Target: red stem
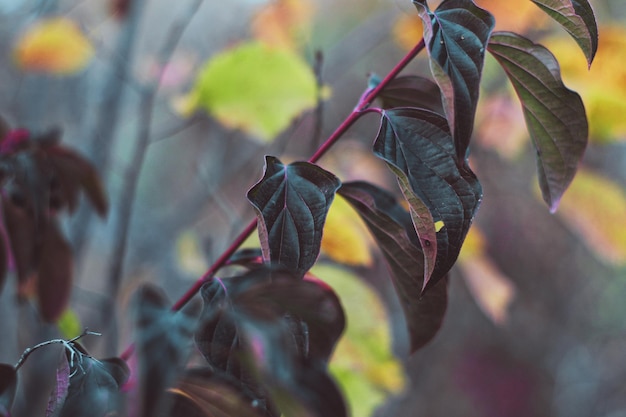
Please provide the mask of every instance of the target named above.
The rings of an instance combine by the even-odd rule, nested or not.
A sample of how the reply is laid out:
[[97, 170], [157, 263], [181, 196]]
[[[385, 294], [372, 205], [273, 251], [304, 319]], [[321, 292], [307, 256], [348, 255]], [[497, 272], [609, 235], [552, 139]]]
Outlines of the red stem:
[[[313, 163], [317, 162], [365, 112], [367, 108], [386, 86], [418, 55], [425, 46], [424, 38], [416, 46], [403, 57], [377, 86], [364, 94], [355, 108], [351, 113], [308, 160], [308, 162]], [[204, 283], [212, 279], [216, 272], [225, 265], [230, 258], [239, 248], [248, 237], [253, 233], [257, 226], [257, 220], [253, 219], [248, 225], [237, 237], [234, 241], [228, 248], [188, 290], [172, 307], [172, 311], [178, 311], [191, 300], [200, 289]], [[120, 356], [124, 361], [128, 360], [134, 351], [134, 345], [130, 345]]]

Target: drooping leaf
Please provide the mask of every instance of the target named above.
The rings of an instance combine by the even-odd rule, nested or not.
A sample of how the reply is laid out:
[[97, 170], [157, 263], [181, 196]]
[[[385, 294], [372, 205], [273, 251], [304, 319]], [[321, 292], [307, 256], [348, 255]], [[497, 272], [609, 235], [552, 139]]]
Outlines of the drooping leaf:
[[[380, 129], [374, 145], [374, 153], [386, 162], [396, 175], [402, 191], [410, 206], [414, 225], [418, 235], [423, 253], [425, 273], [424, 288], [434, 284], [446, 274], [455, 262], [482, 197], [482, 191], [478, 181], [463, 159], [461, 163], [456, 159], [454, 145], [445, 118], [429, 111], [411, 108], [399, 108], [386, 111], [382, 115]], [[443, 227], [436, 231], [435, 222], [443, 222]]]
[[147, 285], [138, 290], [135, 296], [135, 308], [136, 344], [139, 361], [139, 382], [141, 391], [142, 416], [147, 417], [165, 416], [170, 405], [163, 401], [165, 389], [174, 384], [175, 379], [185, 364], [190, 351], [192, 336], [196, 326], [196, 320], [183, 312], [177, 313], [171, 311], [164, 295], [155, 288]]
[[[59, 366], [57, 376], [60, 380], [52, 395], [64, 393], [58, 390], [58, 384], [62, 385], [67, 383], [66, 379], [69, 378], [69, 386], [63, 402], [60, 397], [57, 403], [51, 398], [49, 402], [49, 411], [51, 416], [68, 417], [80, 417], [85, 416], [104, 417], [121, 415], [123, 404], [120, 388], [129, 376], [129, 370], [124, 361], [119, 358], [113, 358], [98, 360], [88, 355], [84, 349], [76, 343], [72, 343], [71, 346], [66, 346], [65, 357], [66, 363], [61, 362]], [[66, 368], [66, 364], [69, 364], [69, 373]]]
[[284, 165], [276, 157], [266, 156], [266, 165], [263, 179], [249, 190], [247, 195], [257, 212], [259, 219], [259, 234], [265, 259], [273, 264], [297, 271], [302, 275], [313, 265], [319, 254], [325, 218], [340, 182], [334, 175], [311, 163], [301, 162]]
[[66, 309], [70, 299], [73, 270], [72, 251], [68, 242], [62, 234], [56, 221], [49, 221], [45, 227], [40, 256], [38, 260], [37, 287], [37, 294], [39, 310], [43, 319], [49, 322], [56, 322]]
[[23, 34], [17, 42], [14, 53], [17, 64], [22, 68], [29, 71], [40, 72], [56, 75], [67, 75], [81, 71], [87, 66], [94, 54], [94, 48], [75, 22], [67, 18], [60, 17], [39, 20], [27, 32]]
[[425, 0], [413, 0], [424, 23], [424, 37], [430, 58], [431, 71], [442, 92], [445, 111], [454, 140], [457, 160], [465, 160], [472, 132], [479, 93], [479, 86], [484, 60], [484, 52], [495, 22], [494, 18], [489, 12], [478, 7], [470, 0], [447, 0], [442, 2], [435, 12], [431, 12]]
[[594, 13], [588, 0], [530, 0], [565, 28], [578, 44], [585, 55], [590, 67], [598, 47], [598, 29]]
[[321, 243], [321, 252], [334, 261], [348, 265], [359, 266], [371, 266], [373, 260], [370, 247], [371, 239], [365, 225], [351, 206], [343, 199], [339, 196], [335, 196], [327, 216], [324, 227], [324, 231]]
[[442, 102], [441, 92], [438, 85], [429, 79], [424, 77], [411, 75], [407, 76], [398, 77], [391, 81], [381, 92], [379, 96], [382, 102], [382, 107], [388, 109], [398, 107], [414, 107], [426, 109], [442, 115], [445, 114]]
[[540, 188], [544, 199], [550, 208], [551, 212], [555, 212], [563, 194], [575, 175], [577, 167], [586, 147], [588, 138], [588, 125], [583, 102], [578, 94], [566, 88], [561, 79], [558, 63], [552, 54], [542, 46], [516, 34], [508, 32], [498, 32], [493, 35], [489, 44], [489, 50], [503, 67], [514, 87], [521, 102], [528, 129], [536, 149]]
[[8, 364], [0, 364], [0, 417], [10, 417], [10, 413], [17, 388], [17, 373], [14, 367]]
[[18, 282], [18, 295], [24, 297], [32, 295], [34, 286], [32, 285], [36, 276], [35, 264], [36, 254], [38, 252], [35, 240], [35, 234], [36, 228], [33, 218], [2, 195], [0, 199], [2, 203], [2, 208], [10, 250], [17, 274]]
[[242, 44], [213, 56], [200, 71], [195, 86], [186, 100], [182, 113], [190, 113], [200, 106], [228, 127], [241, 129], [262, 140], [268, 141], [290, 125], [292, 120], [306, 110], [315, 106], [317, 98], [317, 85], [315, 76], [309, 65], [294, 51], [271, 47], [256, 41]]
[[424, 268], [423, 254], [419, 247], [419, 242], [412, 226], [410, 216], [390, 194], [370, 184], [362, 182], [344, 183], [339, 191], [357, 210], [372, 232], [389, 266], [392, 280], [404, 311], [408, 327], [411, 345], [411, 352], [415, 352], [426, 344], [435, 336], [441, 325], [447, 305], [447, 279], [442, 279], [423, 294]]
[[347, 269], [324, 263], [317, 263], [311, 272], [333, 288], [340, 298], [347, 315], [347, 324], [345, 333], [340, 340], [333, 355], [329, 366], [331, 373], [337, 380], [349, 402], [352, 416], [369, 416], [392, 395], [399, 395], [407, 383], [401, 362], [393, 353], [391, 329], [391, 318], [379, 294], [366, 282]]

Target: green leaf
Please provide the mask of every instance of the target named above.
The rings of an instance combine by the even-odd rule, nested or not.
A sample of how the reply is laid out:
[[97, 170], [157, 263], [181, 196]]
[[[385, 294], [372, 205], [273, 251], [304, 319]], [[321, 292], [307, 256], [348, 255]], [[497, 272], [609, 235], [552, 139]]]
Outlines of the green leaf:
[[57, 326], [61, 334], [64, 339], [71, 339], [77, 336], [82, 332], [83, 328], [77, 315], [72, 309], [69, 308], [64, 311], [60, 317], [57, 322]]
[[17, 388], [17, 373], [14, 367], [8, 364], [0, 364], [0, 417], [10, 417], [10, 413]]
[[[445, 276], [456, 260], [482, 197], [482, 192], [479, 182], [464, 161], [458, 166], [453, 142], [445, 118], [435, 113], [425, 110], [409, 108], [399, 108], [386, 111], [382, 114], [380, 130], [374, 144], [374, 153], [386, 162], [398, 178], [401, 189], [410, 205], [412, 217], [423, 253], [425, 273], [424, 288], [435, 283]], [[435, 222], [443, 222], [443, 227], [436, 233]]]
[[426, 109], [443, 115], [445, 112], [443, 108], [441, 92], [437, 84], [429, 79], [424, 77], [411, 75], [398, 77], [392, 80], [381, 92], [379, 96], [382, 102], [382, 107], [386, 109], [398, 107], [414, 107]]
[[413, 0], [424, 23], [424, 37], [430, 58], [431, 71], [442, 92], [445, 111], [455, 143], [456, 155], [459, 160], [465, 160], [472, 132], [479, 93], [480, 80], [484, 61], [484, 52], [495, 21], [489, 12], [478, 7], [470, 0], [444, 0], [435, 12], [431, 12], [425, 0]]
[[492, 36], [489, 46], [489, 50], [502, 66], [513, 85], [521, 102], [527, 126], [537, 153], [537, 161], [540, 187], [544, 199], [549, 206], [551, 212], [555, 212], [563, 194], [575, 176], [578, 164], [582, 157], [588, 141], [588, 125], [584, 105], [578, 94], [566, 88], [561, 79], [559, 66], [554, 56], [545, 48], [517, 34], [508, 32], [497, 32]]
[[298, 272], [302, 275], [314, 264], [319, 254], [324, 223], [328, 211], [340, 182], [333, 174], [307, 162], [298, 162], [285, 166], [275, 157], [267, 156], [264, 176], [261, 181], [251, 188], [247, 195], [257, 212], [259, 219], [259, 234], [265, 260]]
[[598, 29], [594, 13], [588, 0], [530, 0], [565, 28], [578, 44], [585, 55], [589, 66], [591, 66], [598, 47]]
[[239, 128], [263, 140], [271, 139], [287, 127], [294, 118], [306, 110], [314, 107], [317, 99], [317, 85], [315, 75], [309, 65], [296, 52], [284, 49], [270, 47], [260, 42], [248, 42], [222, 52], [212, 57], [201, 70], [190, 96], [192, 106], [197, 105], [205, 109], [222, 123], [232, 128]]
[[196, 320], [184, 312], [178, 313], [170, 311], [166, 297], [157, 288], [147, 285], [140, 288], [135, 295], [135, 318], [137, 355], [139, 359], [139, 379], [141, 390], [142, 416], [147, 417], [166, 416], [166, 411], [171, 405], [162, 400], [166, 388], [172, 385], [185, 364], [190, 351], [190, 342], [196, 326]]
[[441, 326], [447, 305], [447, 279], [442, 279], [423, 294], [424, 278], [423, 274], [424, 268], [423, 255], [419, 247], [416, 234], [411, 224], [410, 216], [389, 193], [370, 184], [362, 182], [343, 183], [339, 191], [340, 195], [347, 199], [360, 214], [375, 238], [389, 266], [392, 280], [404, 311], [408, 327], [412, 353], [424, 346], [433, 338]]

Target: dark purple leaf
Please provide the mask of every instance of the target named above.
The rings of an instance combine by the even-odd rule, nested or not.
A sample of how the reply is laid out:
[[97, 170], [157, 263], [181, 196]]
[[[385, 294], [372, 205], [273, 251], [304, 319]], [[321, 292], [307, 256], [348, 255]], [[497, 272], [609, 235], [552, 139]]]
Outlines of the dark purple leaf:
[[73, 273], [72, 250], [69, 244], [61, 232], [55, 218], [46, 223], [43, 233], [40, 256], [38, 261], [37, 294], [40, 313], [43, 319], [49, 322], [56, 322], [67, 307], [71, 293], [72, 277]]
[[0, 417], [10, 417], [10, 413], [17, 387], [17, 373], [14, 367], [8, 364], [0, 364]]
[[411, 75], [398, 77], [392, 80], [381, 92], [379, 96], [382, 102], [382, 107], [387, 109], [398, 107], [415, 107], [430, 110], [439, 114], [445, 114], [442, 102], [441, 92], [438, 85], [429, 79], [424, 77]]
[[155, 288], [147, 285], [140, 288], [135, 296], [135, 309], [136, 345], [139, 362], [139, 383], [141, 391], [142, 416], [149, 417], [164, 416], [170, 404], [164, 403], [163, 396], [166, 389], [174, 384], [175, 379], [185, 364], [190, 352], [190, 343], [196, 324], [196, 320], [183, 312], [177, 313], [171, 311], [165, 296]]
[[472, 132], [479, 93], [479, 86], [484, 60], [484, 52], [495, 21], [490, 13], [478, 7], [470, 0], [444, 0], [435, 12], [431, 12], [425, 0], [413, 0], [424, 23], [424, 37], [430, 58], [431, 71], [443, 95], [443, 103], [454, 141], [457, 159], [461, 161], [465, 159]]
[[37, 254], [41, 252], [40, 244], [36, 245], [36, 228], [34, 220], [26, 211], [16, 206], [2, 195], [2, 208], [9, 245], [13, 261], [14, 261], [18, 279], [18, 293], [21, 297], [29, 295], [29, 288], [36, 277], [35, 261]]
[[424, 277], [423, 254], [417, 245], [417, 240], [409, 215], [390, 194], [370, 184], [362, 182], [343, 183], [339, 192], [360, 214], [375, 238], [389, 266], [391, 277], [403, 309], [407, 322], [411, 344], [411, 352], [415, 352], [429, 342], [435, 335], [441, 326], [447, 305], [447, 278], [442, 279], [422, 294]]
[[46, 411], [46, 417], [59, 417], [64, 404], [69, 392], [70, 380], [70, 373], [71, 375], [70, 366], [65, 353], [61, 357], [56, 372], [56, 378], [54, 388], [50, 394]]
[[598, 47], [598, 30], [594, 12], [588, 0], [530, 0], [567, 30], [573, 38], [578, 44], [585, 55], [590, 67]]
[[255, 208], [259, 218], [259, 232], [265, 260], [277, 265], [299, 272], [301, 276], [312, 267], [319, 254], [323, 227], [327, 213], [340, 182], [334, 175], [313, 164], [302, 162], [284, 165], [276, 157], [266, 156], [265, 173], [263, 179], [248, 192], [248, 198]]
[[6, 120], [5, 119], [5, 118], [0, 115], [0, 144], [1, 144], [6, 136], [9, 132], [10, 130], [10, 126]]
[[[422, 263], [425, 270], [424, 289], [433, 285], [447, 273], [456, 260], [482, 197], [480, 184], [465, 162], [456, 159], [454, 145], [445, 118], [435, 113], [425, 110], [410, 108], [399, 108], [386, 111], [382, 115], [380, 129], [374, 145], [374, 153], [386, 162], [397, 176], [402, 191], [410, 205], [413, 222], [420, 241], [424, 259]], [[436, 232], [434, 222], [443, 222], [443, 226]]]
[[508, 32], [496, 32], [489, 43], [489, 50], [502, 66], [513, 85], [521, 102], [527, 126], [537, 153], [537, 162], [540, 186], [544, 199], [550, 208], [551, 212], [555, 212], [562, 196], [574, 177], [588, 141], [588, 125], [584, 105], [578, 94], [566, 88], [561, 79], [559, 66], [554, 56], [545, 48], [517, 34]]

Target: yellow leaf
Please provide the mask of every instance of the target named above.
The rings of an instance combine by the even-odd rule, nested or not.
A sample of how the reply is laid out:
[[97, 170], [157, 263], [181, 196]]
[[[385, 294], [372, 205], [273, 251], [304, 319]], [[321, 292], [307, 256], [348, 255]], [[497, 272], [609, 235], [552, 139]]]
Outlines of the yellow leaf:
[[65, 18], [50, 18], [39, 21], [18, 39], [14, 52], [15, 59], [20, 68], [30, 71], [61, 75], [73, 74], [82, 70], [87, 66], [94, 54], [94, 48], [78, 27], [72, 20]]
[[592, 66], [588, 70], [585, 57], [567, 33], [542, 41], [556, 56], [560, 64], [562, 74], [569, 87], [578, 92], [584, 101], [589, 121], [590, 140], [600, 142], [607, 142], [626, 139], [626, 99], [626, 68], [624, 64], [626, 57], [626, 28], [619, 26], [603, 26], [598, 29], [600, 34], [597, 52]]
[[80, 320], [76, 314], [73, 310], [68, 308], [63, 312], [61, 316], [58, 320], [56, 324], [61, 334], [64, 339], [71, 339], [77, 336], [82, 333], [82, 328]]
[[261, 9], [254, 17], [252, 23], [252, 32], [255, 38], [271, 46], [289, 49], [295, 49], [309, 33], [311, 20], [314, 14], [314, 8], [311, 0], [274, 0]]
[[197, 235], [191, 231], [185, 231], [180, 234], [176, 242], [176, 257], [178, 265], [181, 270], [194, 276], [200, 276], [209, 268], [205, 258], [202, 253]]
[[347, 317], [347, 328], [337, 346], [330, 363], [330, 370], [347, 397], [354, 417], [372, 415], [373, 410], [384, 402], [389, 394], [398, 394], [405, 388], [406, 378], [401, 363], [396, 359], [391, 350], [390, 318], [378, 295], [360, 279], [347, 270], [330, 265], [318, 264], [312, 269], [312, 273], [329, 284], [340, 298]]
[[417, 13], [412, 13], [410, 14], [404, 14], [399, 17], [393, 28], [393, 37], [395, 41], [402, 49], [409, 50], [413, 48], [423, 37], [423, 25], [421, 19]]
[[330, 208], [326, 220], [321, 245], [321, 251], [334, 261], [353, 266], [370, 266], [373, 260], [370, 248], [371, 238], [366, 226], [361, 219], [357, 212], [340, 195], [336, 195]]
[[525, 0], [520, 1], [508, 0], [476, 0], [475, 2], [478, 6], [487, 10], [494, 15], [496, 22], [495, 30], [501, 30], [512, 31], [523, 34], [543, 28], [550, 22], [550, 18], [531, 1]]
[[508, 317], [508, 309], [515, 296], [515, 288], [509, 278], [503, 274], [485, 253], [486, 239], [478, 227], [474, 225], [469, 231], [464, 243], [457, 263], [470, 292], [477, 304], [484, 314], [496, 324], [504, 324]]
[[613, 264], [622, 265], [626, 262], [626, 194], [622, 187], [608, 179], [584, 169], [578, 172], [574, 180], [562, 199], [557, 214], [563, 218], [571, 228], [584, 238], [584, 243], [601, 259]]
[[241, 129], [259, 139], [268, 141], [290, 125], [293, 119], [314, 106], [317, 101], [317, 84], [315, 76], [310, 67], [299, 55], [292, 51], [268, 46], [258, 41], [241, 44], [231, 49], [221, 52], [207, 61], [197, 77], [196, 84], [182, 108], [188, 112], [195, 106], [202, 107], [227, 127]]

